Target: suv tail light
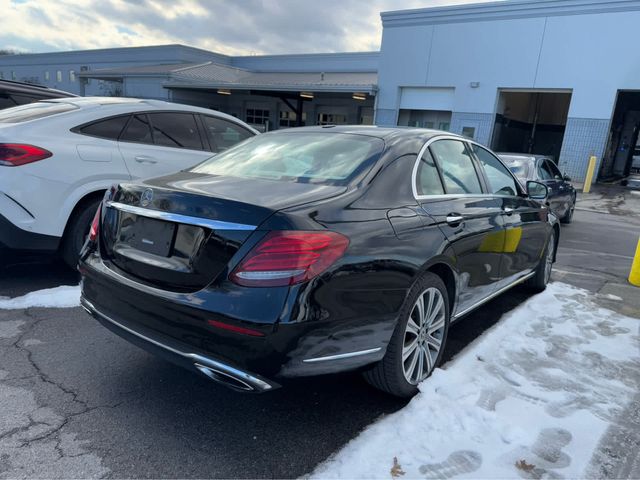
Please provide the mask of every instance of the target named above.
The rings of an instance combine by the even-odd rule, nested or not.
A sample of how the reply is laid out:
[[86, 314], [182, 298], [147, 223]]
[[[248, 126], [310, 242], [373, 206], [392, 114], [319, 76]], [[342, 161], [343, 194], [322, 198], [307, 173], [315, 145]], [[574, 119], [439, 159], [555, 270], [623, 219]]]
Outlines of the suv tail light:
[[89, 233], [88, 238], [90, 242], [96, 242], [99, 234], [101, 211], [102, 203], [98, 207], [91, 224]]
[[234, 270], [230, 276], [231, 281], [242, 286], [256, 287], [287, 286], [307, 281], [322, 273], [343, 255], [349, 243], [348, 238], [340, 234], [333, 232], [299, 231], [272, 231], [265, 236], [247, 255]]
[[5, 166], [19, 166], [45, 159], [52, 156], [52, 153], [45, 149], [36, 146], [25, 144], [0, 143], [0, 165]]

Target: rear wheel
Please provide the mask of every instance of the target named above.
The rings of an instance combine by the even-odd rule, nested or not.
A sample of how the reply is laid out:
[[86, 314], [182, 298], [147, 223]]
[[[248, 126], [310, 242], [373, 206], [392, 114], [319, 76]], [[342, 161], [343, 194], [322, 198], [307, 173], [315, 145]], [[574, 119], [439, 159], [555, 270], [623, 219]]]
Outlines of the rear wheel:
[[90, 229], [91, 222], [100, 203], [100, 199], [94, 199], [85, 202], [76, 209], [69, 221], [66, 228], [61, 249], [62, 257], [66, 264], [75, 269], [77, 265], [81, 249], [85, 241]]
[[574, 197], [571, 204], [569, 208], [561, 220], [562, 223], [566, 224], [570, 224], [572, 221], [574, 213], [576, 201], [575, 197]]
[[399, 319], [389, 344], [384, 358], [370, 370], [364, 373], [365, 380], [375, 387], [398, 397], [410, 397], [418, 393], [418, 384], [429, 376], [439, 364], [443, 354], [449, 326], [449, 304], [447, 290], [442, 280], [434, 273], [425, 273], [421, 279], [415, 284], [401, 311]]
[[554, 230], [549, 239], [543, 255], [535, 271], [534, 276], [527, 281], [527, 285], [535, 292], [540, 292], [544, 291], [551, 278], [552, 267], [555, 259], [555, 253], [557, 241], [557, 234]]

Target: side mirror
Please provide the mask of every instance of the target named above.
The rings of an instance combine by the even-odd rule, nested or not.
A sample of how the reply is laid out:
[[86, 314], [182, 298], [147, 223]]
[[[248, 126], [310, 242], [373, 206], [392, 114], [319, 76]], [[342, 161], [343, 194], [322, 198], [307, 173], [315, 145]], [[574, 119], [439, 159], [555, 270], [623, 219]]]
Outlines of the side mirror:
[[544, 184], [539, 182], [533, 181], [527, 181], [526, 186], [527, 193], [529, 197], [535, 200], [545, 200], [548, 196], [548, 187]]
[[571, 182], [572, 181], [570, 177], [565, 173], [564, 172], [563, 177], [564, 181], [569, 182]]

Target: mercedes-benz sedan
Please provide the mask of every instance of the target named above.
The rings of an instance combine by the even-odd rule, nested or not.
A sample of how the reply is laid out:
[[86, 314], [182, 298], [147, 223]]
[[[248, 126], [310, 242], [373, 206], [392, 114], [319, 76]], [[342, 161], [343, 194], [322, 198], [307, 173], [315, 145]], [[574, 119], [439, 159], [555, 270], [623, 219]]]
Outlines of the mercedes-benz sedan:
[[183, 172], [142, 182], [123, 183], [110, 189], [97, 213], [81, 257], [82, 304], [101, 324], [136, 344], [221, 383], [245, 391], [267, 391], [279, 386], [281, 379], [361, 369], [369, 383], [396, 396], [411, 396], [441, 360], [449, 326], [488, 300], [523, 281], [540, 291], [549, 281], [559, 234], [557, 220], [539, 200], [544, 200], [548, 188], [534, 181], [527, 184], [528, 193], [493, 152], [465, 138], [430, 130], [365, 127], [309, 127], [259, 135]]

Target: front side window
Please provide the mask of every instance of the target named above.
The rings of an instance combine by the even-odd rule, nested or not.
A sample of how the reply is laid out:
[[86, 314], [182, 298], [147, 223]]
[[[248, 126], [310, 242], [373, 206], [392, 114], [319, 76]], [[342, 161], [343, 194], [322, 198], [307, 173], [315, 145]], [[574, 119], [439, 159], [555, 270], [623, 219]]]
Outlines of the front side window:
[[417, 182], [417, 195], [441, 195], [445, 193], [438, 171], [433, 158], [428, 151], [425, 151], [421, 158], [418, 166], [416, 182]]
[[205, 131], [209, 141], [212, 152], [216, 153], [224, 151], [254, 135], [253, 133], [229, 121], [211, 116], [204, 115], [202, 116], [205, 127]]
[[285, 130], [277, 133], [258, 135], [229, 149], [194, 167], [192, 171], [197, 173], [304, 183], [328, 185], [345, 185], [361, 174], [369, 170], [378, 159], [384, 147], [384, 141], [378, 138], [361, 135], [299, 132]]
[[111, 140], [117, 140], [119, 137], [129, 118], [129, 115], [122, 115], [92, 123], [81, 128], [79, 131], [83, 134], [106, 139]]
[[510, 173], [508, 168], [503, 165], [502, 162], [487, 150], [477, 145], [473, 144], [472, 149], [483, 168], [489, 182], [489, 187], [492, 193], [497, 195], [516, 196], [518, 192], [516, 181]]
[[190, 113], [162, 112], [164, 113], [153, 113], [149, 114], [153, 131], [154, 144], [162, 146], [198, 150], [203, 150], [202, 142], [194, 115]]
[[563, 180], [563, 177], [556, 165], [550, 160], [549, 159], [545, 160], [545, 164], [546, 163], [548, 168], [551, 172], [552, 176], [557, 180]]
[[462, 141], [454, 140], [440, 140], [435, 142], [429, 147], [439, 166], [441, 171], [446, 191], [449, 194], [482, 194], [482, 189], [473, 162], [472, 158], [466, 146]]
[[150, 125], [146, 115], [142, 114], [143, 115], [137, 114], [131, 119], [120, 139], [122, 141], [134, 142], [152, 144], [153, 142]]

